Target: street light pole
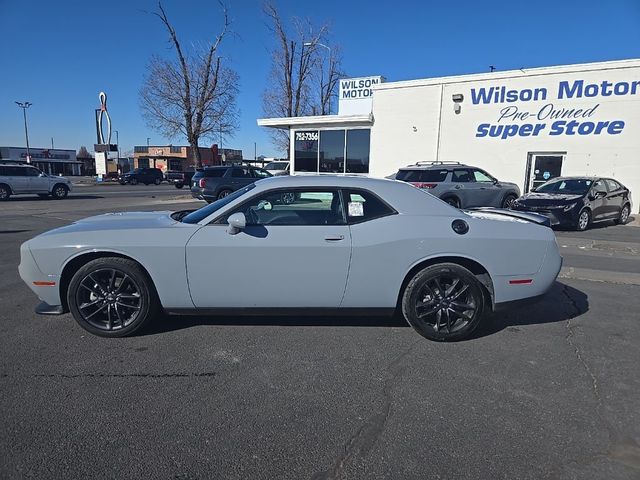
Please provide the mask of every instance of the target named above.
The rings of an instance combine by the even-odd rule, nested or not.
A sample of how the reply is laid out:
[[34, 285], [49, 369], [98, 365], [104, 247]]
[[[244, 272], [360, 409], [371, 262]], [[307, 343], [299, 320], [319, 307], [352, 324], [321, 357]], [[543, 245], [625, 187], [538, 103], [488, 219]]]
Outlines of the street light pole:
[[[328, 50], [329, 54], [328, 60], [328, 64], [329, 70], [331, 67], [331, 48], [326, 45], [319, 42], [305, 42], [302, 46], [309, 47], [314, 47], [319, 46], [324, 48]], [[330, 85], [327, 85], [328, 114], [331, 115], [331, 93], [329, 90]], [[321, 78], [321, 96], [325, 93], [322, 91], [324, 79], [324, 74], [322, 71]], [[330, 82], [331, 79], [329, 71], [329, 76], [328, 81]], [[320, 99], [323, 100], [323, 98]]]
[[23, 109], [24, 124], [25, 132], [26, 143], [27, 155], [27, 163], [31, 163], [29, 144], [28, 131], [26, 113], [26, 109], [30, 107], [33, 104], [30, 102], [20, 102], [16, 101], [15, 103], [21, 108]]

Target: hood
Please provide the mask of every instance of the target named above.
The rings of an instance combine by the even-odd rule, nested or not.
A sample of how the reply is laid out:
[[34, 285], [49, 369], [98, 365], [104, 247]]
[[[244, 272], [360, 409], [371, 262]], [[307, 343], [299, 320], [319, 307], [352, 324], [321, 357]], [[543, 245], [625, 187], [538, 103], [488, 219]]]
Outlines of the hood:
[[540, 206], [550, 206], [554, 205], [563, 206], [573, 203], [582, 198], [585, 195], [569, 194], [545, 193], [531, 192], [516, 200], [518, 205], [531, 207]]
[[108, 213], [90, 217], [79, 220], [69, 225], [62, 227], [44, 233], [41, 235], [48, 235], [62, 233], [113, 230], [138, 230], [160, 228], [178, 223], [170, 217], [171, 211], [158, 211], [156, 212], [134, 212]]

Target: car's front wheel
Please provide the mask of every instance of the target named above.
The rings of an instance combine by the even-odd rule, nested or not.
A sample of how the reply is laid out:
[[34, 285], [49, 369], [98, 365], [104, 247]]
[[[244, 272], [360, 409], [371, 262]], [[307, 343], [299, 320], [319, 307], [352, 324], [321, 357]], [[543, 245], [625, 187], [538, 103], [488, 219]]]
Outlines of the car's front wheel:
[[160, 185], [161, 181], [161, 179], [160, 178], [156, 178], [154, 181], [155, 186], [156, 185]]
[[589, 210], [585, 209], [580, 212], [576, 226], [577, 231], [585, 231], [589, 226], [591, 222], [591, 214]]
[[506, 209], [510, 209], [515, 201], [517, 197], [513, 194], [509, 194], [507, 195], [506, 195], [502, 202], [502, 208]]
[[52, 190], [52, 195], [54, 199], [63, 199], [67, 197], [69, 189], [64, 185], [60, 184], [56, 184]]
[[135, 178], [131, 178], [129, 182], [132, 185], [136, 185], [138, 184], [138, 180], [134, 177]]
[[68, 306], [78, 324], [86, 330], [96, 335], [106, 337], [121, 337], [130, 335], [142, 328], [157, 312], [159, 302], [151, 280], [141, 266], [132, 260], [118, 257], [105, 257], [90, 261], [78, 270], [71, 280], [67, 293]]
[[630, 208], [628, 204], [627, 204], [623, 206], [617, 219], [614, 220], [615, 223], [625, 225], [628, 220], [630, 213]]
[[408, 284], [404, 292], [402, 300], [402, 312], [404, 317], [413, 328], [421, 335], [431, 340], [446, 341], [459, 340], [469, 336], [477, 328], [483, 315], [484, 303], [483, 286], [470, 271], [459, 265], [451, 263], [443, 263], [427, 267], [415, 274]]

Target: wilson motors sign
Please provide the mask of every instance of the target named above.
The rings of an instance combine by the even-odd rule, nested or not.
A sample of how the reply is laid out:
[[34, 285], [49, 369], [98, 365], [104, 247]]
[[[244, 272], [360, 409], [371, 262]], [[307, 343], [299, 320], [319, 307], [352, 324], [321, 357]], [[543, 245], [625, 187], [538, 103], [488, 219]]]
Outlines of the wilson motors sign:
[[[516, 137], [561, 136], [579, 136], [620, 135], [624, 130], [626, 125], [624, 119], [612, 117], [606, 118], [600, 114], [601, 102], [621, 97], [640, 96], [640, 80], [611, 82], [607, 80], [591, 83], [581, 79], [576, 80], [560, 80], [554, 88], [541, 87], [518, 89], [498, 86], [471, 88], [470, 93], [472, 105], [493, 105], [497, 106], [495, 119], [491, 122], [477, 124], [475, 136], [479, 138], [494, 138], [505, 140]], [[585, 101], [593, 101], [586, 105]]]

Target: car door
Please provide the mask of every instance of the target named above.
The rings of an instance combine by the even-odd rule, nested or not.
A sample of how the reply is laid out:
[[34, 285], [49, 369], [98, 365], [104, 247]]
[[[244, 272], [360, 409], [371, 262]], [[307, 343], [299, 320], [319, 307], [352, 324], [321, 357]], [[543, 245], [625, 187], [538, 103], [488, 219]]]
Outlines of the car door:
[[476, 203], [481, 206], [501, 207], [503, 194], [502, 189], [498, 184], [497, 180], [482, 170], [478, 169], [473, 169], [472, 171], [477, 188], [476, 193]]
[[[186, 258], [190, 292], [194, 304], [200, 308], [334, 308], [340, 305], [346, 284], [351, 251], [351, 234], [345, 219], [338, 190], [326, 189], [278, 189], [258, 194], [221, 218], [197, 231], [189, 241], [186, 248]], [[227, 217], [236, 212], [244, 213], [247, 226], [235, 235], [228, 233]], [[283, 198], [296, 199], [284, 203]]]
[[233, 167], [230, 172], [231, 178], [231, 184], [234, 190], [236, 190], [254, 182], [255, 180], [251, 173], [250, 168], [246, 167]]
[[18, 166], [7, 166], [8, 181], [10, 186], [14, 194], [24, 193], [28, 193], [28, 178], [26, 175], [26, 168]]
[[27, 183], [27, 191], [30, 193], [49, 193], [49, 177], [45, 176], [41, 171], [32, 167], [23, 168], [26, 172]]
[[[608, 197], [608, 191], [606, 186], [604, 180], [600, 179], [595, 181], [591, 187], [590, 194], [590, 199], [592, 219], [595, 220], [600, 220], [608, 218], [608, 206], [609, 202]], [[597, 192], [604, 192], [604, 196], [602, 196]]]
[[623, 205], [625, 197], [625, 189], [619, 183], [614, 180], [610, 179], [603, 179], [608, 188], [607, 205], [607, 214], [608, 218], [617, 218], [619, 215]]
[[460, 207], [462, 208], [482, 206], [480, 191], [480, 185], [475, 182], [475, 177], [471, 169], [465, 168], [460, 169], [454, 169], [452, 174], [453, 192], [460, 200]]

